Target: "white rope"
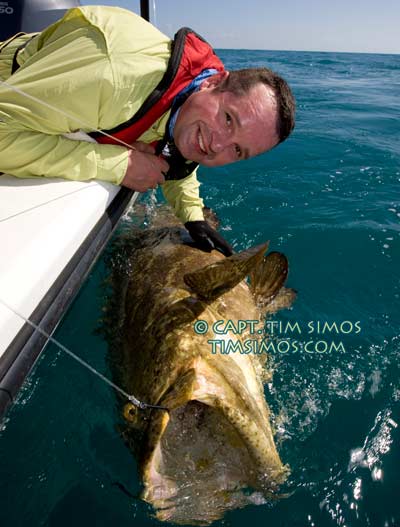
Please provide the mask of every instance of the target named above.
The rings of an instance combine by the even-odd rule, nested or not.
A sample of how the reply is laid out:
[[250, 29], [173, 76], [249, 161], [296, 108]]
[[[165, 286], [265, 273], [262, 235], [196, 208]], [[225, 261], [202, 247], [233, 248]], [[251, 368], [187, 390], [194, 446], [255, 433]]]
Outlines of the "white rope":
[[[1, 299], [0, 302], [7, 308], [44, 336], [47, 340], [52, 342], [60, 349], [66, 353], [71, 357], [125, 397], [134, 405], [141, 409], [152, 408], [157, 409], [168, 410], [167, 408], [139, 401], [134, 395], [130, 395], [125, 391], [103, 375], [94, 368], [55, 339], [40, 327], [17, 311]], [[46, 107], [78, 123], [88, 129], [92, 129], [92, 127], [79, 118], [68, 113], [34, 96], [29, 94], [18, 88], [0, 79], [0, 84], [7, 87], [13, 91], [30, 99], [41, 105]], [[112, 139], [131, 150], [136, 150], [135, 148], [121, 140], [99, 129], [93, 129], [91, 130]], [[135, 192], [134, 197], [137, 197], [138, 192]]]
[[151, 408], [167, 410], [167, 408], [142, 402], [133, 395], [130, 395], [124, 390], [99, 372], [93, 367], [51, 336], [39, 326], [24, 316], [3, 300], [1, 298], [0, 301], [5, 307], [23, 320], [41, 334], [49, 341], [55, 344], [60, 349], [66, 353], [71, 357], [98, 377], [125, 397], [134, 405], [141, 409]]
[[123, 141], [99, 129], [95, 129], [84, 121], [79, 118], [68, 113], [34, 96], [29, 94], [22, 90], [0, 79], [0, 84], [7, 87], [13, 91], [30, 99], [41, 105], [46, 107], [76, 122], [87, 129], [100, 134], [106, 137], [110, 138], [131, 150], [136, 150], [134, 147]]

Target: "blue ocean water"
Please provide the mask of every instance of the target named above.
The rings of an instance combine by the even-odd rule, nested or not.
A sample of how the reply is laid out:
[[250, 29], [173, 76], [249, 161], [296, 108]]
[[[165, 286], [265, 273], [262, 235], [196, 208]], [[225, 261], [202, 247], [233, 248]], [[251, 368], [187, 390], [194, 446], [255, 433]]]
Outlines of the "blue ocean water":
[[[238, 251], [269, 239], [271, 249], [284, 252], [290, 261], [289, 285], [299, 291], [293, 309], [275, 315], [276, 352], [271, 356], [275, 374], [265, 393], [272, 410], [280, 457], [291, 467], [286, 499], [231, 512], [214, 525], [237, 526], [247, 522], [255, 526], [363, 526], [384, 527], [400, 525], [399, 475], [400, 471], [400, 292], [399, 281], [400, 257], [400, 56], [357, 54], [234, 50], [219, 51], [228, 68], [268, 65], [286, 78], [293, 87], [298, 103], [297, 127], [291, 139], [268, 154], [231, 166], [199, 171], [205, 203], [216, 210], [222, 222], [222, 233]], [[121, 485], [137, 496], [140, 490], [135, 461], [124, 445], [118, 429], [114, 395], [108, 387], [50, 344], [5, 420], [0, 433], [0, 525], [61, 527], [69, 525], [160, 526], [149, 506], [121, 490]], [[98, 329], [107, 323], [103, 316], [106, 300], [107, 266], [104, 258], [99, 260], [82, 290], [54, 336], [108, 376], [107, 346]], [[123, 229], [134, 221], [134, 212], [124, 218]], [[153, 211], [154, 199], [147, 196], [144, 200]], [[297, 352], [292, 346], [295, 340], [303, 344]]]

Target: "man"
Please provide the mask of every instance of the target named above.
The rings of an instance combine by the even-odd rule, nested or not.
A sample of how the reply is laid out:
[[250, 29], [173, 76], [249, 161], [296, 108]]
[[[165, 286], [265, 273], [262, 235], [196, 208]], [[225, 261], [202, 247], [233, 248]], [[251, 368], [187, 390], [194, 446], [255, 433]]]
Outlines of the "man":
[[[130, 12], [119, 8], [86, 6], [69, 10], [62, 19], [39, 34], [19, 36], [0, 46], [0, 79], [13, 86], [0, 85], [0, 171], [23, 177], [47, 176], [79, 180], [99, 179], [122, 185], [141, 192], [161, 184], [165, 196], [194, 239], [206, 250], [217, 249], [227, 255], [232, 254], [229, 244], [204, 221], [196, 171], [196, 165], [216, 166], [252, 157], [272, 148], [288, 136], [294, 125], [294, 100], [285, 81], [266, 69], [228, 72], [209, 46], [196, 34], [180, 30], [172, 48], [171, 40], [144, 20]], [[98, 143], [72, 140], [70, 134], [80, 130], [93, 135]], [[125, 144], [133, 144], [134, 150], [120, 144], [121, 137]], [[111, 140], [94, 131], [106, 131]]]

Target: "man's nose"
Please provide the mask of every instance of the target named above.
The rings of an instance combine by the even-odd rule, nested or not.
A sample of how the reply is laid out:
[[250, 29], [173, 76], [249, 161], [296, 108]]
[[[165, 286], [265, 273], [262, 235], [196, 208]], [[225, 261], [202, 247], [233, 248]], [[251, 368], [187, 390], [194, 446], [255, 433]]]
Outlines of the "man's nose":
[[212, 152], [217, 153], [219, 153], [226, 149], [232, 142], [230, 137], [228, 136], [230, 135], [225, 132], [217, 131], [215, 131], [212, 135], [211, 143], [210, 144]]

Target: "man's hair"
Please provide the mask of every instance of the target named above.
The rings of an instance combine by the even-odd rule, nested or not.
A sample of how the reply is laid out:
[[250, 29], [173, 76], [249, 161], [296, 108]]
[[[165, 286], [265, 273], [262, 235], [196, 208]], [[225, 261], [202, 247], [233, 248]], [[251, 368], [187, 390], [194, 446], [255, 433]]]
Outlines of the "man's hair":
[[268, 68], [247, 68], [249, 69], [234, 70], [230, 71], [228, 76], [216, 89], [222, 92], [227, 91], [239, 96], [245, 95], [254, 86], [261, 83], [271, 88], [275, 96], [277, 107], [277, 118], [276, 129], [279, 140], [278, 144], [284, 141], [293, 130], [295, 123], [295, 99], [288, 85], [284, 79]]

